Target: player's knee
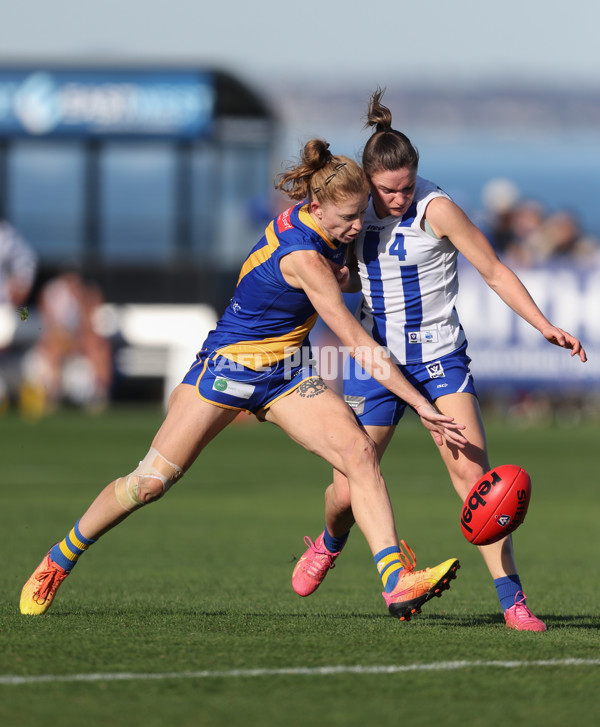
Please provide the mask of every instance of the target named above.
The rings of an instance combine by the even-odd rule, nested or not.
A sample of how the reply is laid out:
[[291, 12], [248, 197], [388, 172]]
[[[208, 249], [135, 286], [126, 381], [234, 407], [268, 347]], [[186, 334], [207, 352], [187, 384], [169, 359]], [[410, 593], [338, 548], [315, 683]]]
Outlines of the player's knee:
[[183, 476], [183, 470], [178, 466], [170, 462], [155, 449], [151, 448], [146, 456], [134, 471], [128, 475], [115, 480], [114, 490], [115, 498], [124, 510], [130, 512], [138, 509], [161, 498], [175, 482]]
[[148, 504], [154, 502], [162, 497], [166, 491], [162, 482], [159, 478], [151, 476], [143, 476], [138, 478], [137, 489], [137, 497], [142, 505]]
[[361, 430], [357, 430], [356, 435], [347, 441], [343, 455], [347, 470], [351, 472], [356, 472], [365, 469], [371, 470], [378, 467], [378, 458], [374, 442]]

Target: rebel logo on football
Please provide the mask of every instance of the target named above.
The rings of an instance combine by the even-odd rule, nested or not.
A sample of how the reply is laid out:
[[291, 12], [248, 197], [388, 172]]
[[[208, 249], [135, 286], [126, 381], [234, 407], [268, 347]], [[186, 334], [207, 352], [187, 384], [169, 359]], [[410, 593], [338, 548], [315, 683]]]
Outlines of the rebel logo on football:
[[473, 531], [469, 524], [473, 517], [473, 511], [480, 507], [484, 508], [488, 502], [485, 498], [496, 485], [502, 481], [501, 477], [493, 470], [490, 474], [491, 481], [486, 479], [481, 481], [476, 490], [472, 492], [463, 509], [462, 513], [461, 522], [463, 526], [468, 532], [472, 533]]

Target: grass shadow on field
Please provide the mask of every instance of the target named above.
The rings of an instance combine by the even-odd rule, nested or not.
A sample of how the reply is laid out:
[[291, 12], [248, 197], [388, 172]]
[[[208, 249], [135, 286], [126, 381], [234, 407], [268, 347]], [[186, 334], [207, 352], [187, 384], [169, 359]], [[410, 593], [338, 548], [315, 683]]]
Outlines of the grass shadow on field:
[[242, 618], [259, 620], [263, 619], [272, 622], [299, 621], [308, 623], [321, 620], [334, 621], [349, 621], [359, 619], [371, 621], [390, 620], [391, 616], [385, 613], [379, 614], [354, 613], [350, 612], [344, 614], [334, 613], [284, 613], [261, 611], [227, 610], [203, 610], [192, 608], [161, 607], [143, 610], [115, 608], [97, 608], [69, 610], [65, 609], [50, 611], [42, 618], [63, 619], [69, 619], [82, 617], [103, 619], [108, 616], [114, 619], [147, 619], [171, 617], [178, 618], [223, 619], [237, 619]]
[[[152, 607], [136, 601], [125, 606], [106, 601], [91, 607], [59, 608], [33, 620], [41, 627], [44, 622], [50, 627], [53, 621], [58, 628], [84, 627], [79, 624], [85, 624], [85, 628], [131, 629], [142, 632], [146, 628], [168, 628], [185, 631], [188, 627], [200, 633], [285, 633], [306, 634], [328, 630], [335, 633], [342, 633], [356, 629], [372, 633], [385, 632], [388, 624], [398, 623], [403, 628], [450, 632], [454, 629], [457, 633], [469, 629], [504, 631], [505, 623], [501, 613], [482, 612], [458, 613], [425, 611], [416, 615], [408, 622], [398, 622], [385, 611], [368, 613], [349, 609], [345, 612], [312, 611], [304, 612], [293, 610], [246, 607], [242, 604], [228, 608], [195, 607], [184, 604], [156, 604]], [[599, 631], [600, 621], [597, 615], [589, 613], [570, 615], [537, 613], [551, 632], [579, 633]]]
[[[233, 609], [202, 609], [185, 607], [165, 606], [150, 608], [113, 608], [108, 606], [86, 609], [68, 610], [64, 609], [53, 611], [43, 617], [64, 620], [75, 618], [104, 619], [108, 616], [114, 621], [153, 621], [171, 617], [176, 620], [187, 619], [208, 623], [228, 622], [243, 620], [272, 625], [300, 624], [339, 623], [359, 621], [375, 623], [392, 622], [396, 620], [387, 613], [364, 613], [358, 612], [336, 613], [314, 612], [307, 613], [293, 612], [282, 613], [276, 611]], [[421, 613], [413, 616], [411, 622], [424, 625], [441, 626], [448, 628], [466, 628], [505, 625], [502, 614], [449, 614]], [[551, 627], [598, 628], [598, 619], [593, 616], [539, 616]]]
[[547, 615], [542, 614], [538, 616], [547, 624], [548, 628], [596, 629], [600, 629], [600, 619], [597, 615], [585, 614], [574, 616], [565, 616]]
[[[462, 627], [483, 626], [504, 625], [504, 619], [502, 614], [472, 614], [468, 615], [428, 614], [425, 618], [419, 615], [419, 620], [427, 620], [437, 624], [452, 627]], [[544, 621], [549, 629], [567, 628], [576, 629], [600, 629], [600, 622], [598, 616], [590, 614], [583, 614], [571, 616], [536, 613], [537, 617]]]

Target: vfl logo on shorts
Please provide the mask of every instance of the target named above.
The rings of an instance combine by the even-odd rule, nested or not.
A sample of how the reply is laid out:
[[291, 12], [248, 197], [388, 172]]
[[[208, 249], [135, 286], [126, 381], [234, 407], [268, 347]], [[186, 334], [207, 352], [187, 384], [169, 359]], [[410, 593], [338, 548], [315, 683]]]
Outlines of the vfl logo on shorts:
[[444, 370], [441, 362], [437, 361], [426, 365], [427, 370], [431, 379], [440, 378], [445, 376]]

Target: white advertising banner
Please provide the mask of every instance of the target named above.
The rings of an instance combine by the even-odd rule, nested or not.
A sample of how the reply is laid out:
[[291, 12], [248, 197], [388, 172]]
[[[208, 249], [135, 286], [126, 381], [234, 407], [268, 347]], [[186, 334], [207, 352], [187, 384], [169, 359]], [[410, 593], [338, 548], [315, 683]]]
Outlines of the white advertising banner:
[[548, 343], [543, 336], [510, 310], [506, 305], [484, 282], [478, 273], [468, 263], [463, 263], [460, 270], [460, 290], [458, 300], [458, 311], [469, 342], [468, 352], [472, 360], [471, 366], [478, 390], [507, 385], [550, 389], [558, 391], [579, 390], [590, 387], [600, 389], [600, 268], [581, 268], [568, 263], [537, 268], [515, 270], [546, 317], [555, 325], [569, 332], [581, 340], [588, 355], [588, 362], [583, 364], [568, 352]]

